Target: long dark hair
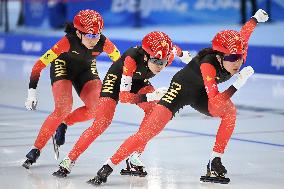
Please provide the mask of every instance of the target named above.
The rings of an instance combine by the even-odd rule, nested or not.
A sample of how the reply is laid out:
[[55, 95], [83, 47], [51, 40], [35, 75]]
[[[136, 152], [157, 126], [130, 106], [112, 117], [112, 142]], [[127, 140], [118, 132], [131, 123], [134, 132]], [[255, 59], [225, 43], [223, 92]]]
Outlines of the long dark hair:
[[76, 30], [77, 30], [74, 26], [72, 22], [68, 22], [65, 24], [65, 28], [64, 32], [68, 34], [76, 34]]
[[201, 59], [205, 56], [209, 54], [215, 54], [221, 56], [219, 57], [223, 57], [224, 55], [224, 53], [214, 50], [211, 48], [205, 48], [201, 50], [200, 50], [196, 56], [198, 59]]
[[214, 50], [211, 48], [205, 48], [201, 50], [200, 50], [196, 56], [196, 57], [199, 61], [205, 56], [209, 54], [212, 54], [219, 55], [221, 59], [221, 64], [220, 64], [223, 69], [223, 63], [224, 53]]

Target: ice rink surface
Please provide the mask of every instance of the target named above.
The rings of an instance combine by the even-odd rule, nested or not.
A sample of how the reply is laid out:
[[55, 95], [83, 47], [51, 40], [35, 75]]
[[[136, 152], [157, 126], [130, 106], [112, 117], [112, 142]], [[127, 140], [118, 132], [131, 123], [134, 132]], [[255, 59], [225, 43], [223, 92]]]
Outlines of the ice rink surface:
[[[238, 109], [237, 124], [233, 135], [222, 161], [228, 171], [228, 176], [232, 181], [227, 185], [204, 183], [199, 182], [200, 176], [205, 174], [207, 163], [211, 153], [220, 120], [204, 116], [189, 107], [182, 109], [160, 134], [150, 142], [141, 158], [149, 175], [144, 178], [122, 176], [118, 173], [126, 166], [124, 162], [117, 166], [107, 183], [99, 188], [129, 188], [178, 189], [182, 188], [207, 189], [227, 188], [234, 189], [283, 189], [284, 183], [284, 77], [276, 76], [255, 74], [232, 98]], [[24, 104], [26, 98], [30, 71], [37, 57], [0, 54], [0, 173], [0, 189], [71, 189], [94, 188], [85, 182], [93, 177], [101, 166], [116, 150], [127, 137], [137, 131], [139, 124], [143, 117], [143, 112], [136, 105], [118, 104], [113, 122], [103, 135], [98, 138], [78, 160], [70, 175], [64, 179], [55, 178], [51, 174], [58, 169], [59, 162], [65, 157], [81, 134], [92, 122], [80, 123], [68, 128], [66, 136], [66, 144], [61, 147], [61, 156], [57, 162], [54, 158], [53, 148], [51, 140], [46, 146], [37, 162], [28, 171], [20, 165], [25, 161], [25, 156], [33, 144], [43, 121], [53, 109], [53, 101], [49, 78], [49, 68], [43, 71], [38, 87], [38, 111], [29, 111], [25, 109]], [[195, 42], [209, 42], [217, 30], [229, 28], [225, 26], [215, 26], [195, 27], [174, 28], [160, 28], [178, 41]], [[258, 27], [252, 36], [249, 44], [269, 46], [284, 46], [284, 39], [282, 34], [284, 30], [284, 24], [276, 24], [268, 25], [264, 24]], [[106, 35], [114, 39], [123, 38], [127, 33], [132, 32], [127, 39], [138, 40], [141, 36], [156, 28], [145, 28], [144, 30], [132, 31], [125, 29], [106, 29]], [[169, 86], [170, 78], [180, 68], [168, 68], [151, 80], [155, 87]], [[111, 62], [98, 62], [97, 66], [102, 80]], [[74, 108], [78, 107], [83, 104], [74, 91]], [[220, 86], [220, 92], [227, 88], [235, 78]], [[241, 26], [233, 26], [229, 29], [239, 29]]]
[[[207, 117], [188, 107], [183, 109], [167, 126], [163, 132], [151, 141], [142, 157], [144, 163], [149, 174], [144, 178], [122, 176], [118, 173], [125, 166], [124, 162], [117, 166], [107, 183], [100, 188], [152, 188], [157, 189], [194, 188], [211, 188], [260, 189], [265, 188], [282, 189], [284, 184], [284, 166], [283, 162], [284, 152], [284, 130], [283, 126], [284, 118], [284, 78], [255, 74], [241, 90], [236, 93], [233, 99], [238, 108], [237, 125], [222, 161], [228, 170], [228, 177], [232, 178], [229, 185], [212, 184], [199, 182], [199, 177], [205, 173], [207, 161], [210, 156], [220, 120]], [[25, 159], [25, 155], [30, 149], [44, 120], [53, 108], [53, 103], [48, 73], [50, 69], [45, 69], [42, 74], [38, 89], [38, 96], [39, 102], [37, 111], [27, 111], [24, 107], [30, 71], [35, 59], [34, 57], [13, 56], [0, 55], [0, 71], [1, 75], [0, 86], [0, 170], [0, 189], [7, 189], [66, 189], [95, 188], [86, 184], [87, 180], [93, 177], [108, 157], [112, 155], [122, 142], [129, 136], [136, 131], [144, 113], [137, 106], [121, 104], [118, 105], [113, 123], [90, 147], [78, 160], [69, 177], [61, 180], [50, 175], [57, 170], [58, 163], [65, 157], [82, 132], [89, 126], [91, 122], [80, 123], [68, 128], [66, 144], [61, 149], [61, 156], [57, 162], [54, 158], [53, 147], [50, 140], [37, 162], [28, 171], [21, 166]], [[168, 86], [171, 77], [179, 68], [167, 68], [164, 72], [152, 79], [152, 83], [157, 87]], [[110, 64], [106, 62], [98, 62], [98, 68], [102, 78]], [[82, 102], [74, 92], [74, 108], [80, 106]], [[231, 82], [230, 80], [227, 85], [221, 85], [220, 90], [225, 89]]]

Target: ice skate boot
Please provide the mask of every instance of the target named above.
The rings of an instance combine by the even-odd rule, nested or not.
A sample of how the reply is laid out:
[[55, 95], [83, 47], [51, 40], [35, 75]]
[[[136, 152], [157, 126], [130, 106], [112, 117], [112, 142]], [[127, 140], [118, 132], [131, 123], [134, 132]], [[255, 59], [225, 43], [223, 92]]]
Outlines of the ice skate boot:
[[70, 174], [72, 168], [75, 164], [75, 161], [71, 161], [67, 156], [65, 159], [63, 159], [59, 165], [59, 170], [53, 173], [52, 175], [57, 177], [60, 178], [64, 178], [69, 174]]
[[126, 158], [126, 169], [122, 169], [120, 173], [121, 175], [125, 175], [136, 176], [145, 177], [147, 174], [147, 172], [142, 169], [145, 168], [142, 162], [139, 158], [141, 154], [136, 152], [135, 152], [131, 154], [127, 160]]
[[64, 144], [65, 142], [65, 136], [67, 128], [67, 125], [65, 123], [61, 123], [58, 127], [56, 131], [55, 137], [56, 143], [59, 147], [60, 146]]
[[32, 164], [36, 162], [36, 161], [40, 155], [40, 150], [35, 148], [33, 149], [26, 155], [27, 159], [27, 160], [21, 165], [27, 169], [29, 169], [29, 168]]
[[86, 182], [89, 184], [95, 185], [99, 185], [103, 182], [105, 183], [107, 181], [107, 177], [113, 172], [113, 170], [107, 163], [106, 165], [102, 165], [104, 166], [97, 172], [97, 176], [96, 176], [92, 179], [91, 179], [88, 181]]
[[222, 165], [221, 158], [219, 157], [215, 157], [214, 159], [207, 164], [207, 173], [205, 176], [201, 176], [200, 181], [205, 182], [219, 183], [224, 184], [228, 184], [230, 181], [230, 179], [225, 177], [225, 175], [227, 172], [226, 168]]

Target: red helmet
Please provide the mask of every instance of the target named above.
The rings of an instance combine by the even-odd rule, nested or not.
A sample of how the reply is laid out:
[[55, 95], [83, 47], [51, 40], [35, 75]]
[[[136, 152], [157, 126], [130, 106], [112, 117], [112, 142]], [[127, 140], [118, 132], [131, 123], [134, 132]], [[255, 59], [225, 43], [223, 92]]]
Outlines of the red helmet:
[[167, 59], [171, 52], [173, 47], [172, 41], [169, 37], [169, 36], [162, 32], [155, 31], [150, 33], [149, 33], [143, 38], [142, 43], [142, 48], [152, 57], [159, 59]]
[[244, 52], [244, 48], [243, 39], [238, 31], [230, 30], [225, 30], [216, 34], [212, 41], [212, 46], [213, 50], [215, 50], [221, 52], [225, 54], [243, 54]]
[[96, 11], [87, 9], [88, 10], [82, 10], [76, 15], [75, 16], [73, 20], [74, 27], [78, 30], [84, 33], [95, 34], [96, 34], [100, 33], [104, 26], [104, 24], [102, 16], [97, 12]]

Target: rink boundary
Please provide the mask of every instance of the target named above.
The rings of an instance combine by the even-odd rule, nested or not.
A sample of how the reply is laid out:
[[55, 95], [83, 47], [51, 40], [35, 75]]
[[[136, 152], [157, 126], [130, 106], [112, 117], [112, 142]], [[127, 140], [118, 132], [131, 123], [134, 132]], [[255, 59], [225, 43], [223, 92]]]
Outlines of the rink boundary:
[[[6, 54], [0, 54], [0, 59], [5, 58], [3, 59], [8, 59], [17, 61], [21, 61], [24, 59], [28, 61], [34, 62], [39, 58], [38, 56], [24, 55]], [[267, 79], [284, 80], [284, 75], [265, 74], [259, 73], [255, 73], [252, 77], [254, 78]], [[163, 72], [169, 72], [174, 73], [180, 70], [181, 68], [182, 67], [177, 67], [169, 66], [171, 67], [167, 67]], [[99, 60], [99, 65], [96, 66], [99, 67], [103, 67], [107, 68], [111, 65], [109, 65], [110, 61], [105, 61]], [[99, 56], [107, 56], [106, 54], [102, 54]]]
[[[250, 143], [266, 145], [270, 146], [279, 147], [283, 147], [284, 149], [284, 144], [271, 143], [269, 142], [253, 140], [245, 139], [234, 137], [232, 137], [231, 140], [236, 141], [246, 142]], [[169, 131], [177, 133], [181, 133], [198, 135], [200, 136], [211, 137], [215, 138], [216, 134], [211, 134], [198, 132], [182, 130], [176, 129], [166, 128], [163, 130], [168, 131]], [[27, 111], [26, 108], [22, 107], [8, 105], [0, 104], [0, 108], [14, 109], [17, 110], [23, 111]], [[139, 125], [140, 124], [128, 122], [122, 121], [113, 120], [113, 123], [122, 124], [129, 126], [133, 126], [138, 127]], [[51, 111], [43, 110], [37, 110], [36, 113], [49, 114], [51, 113]]]

